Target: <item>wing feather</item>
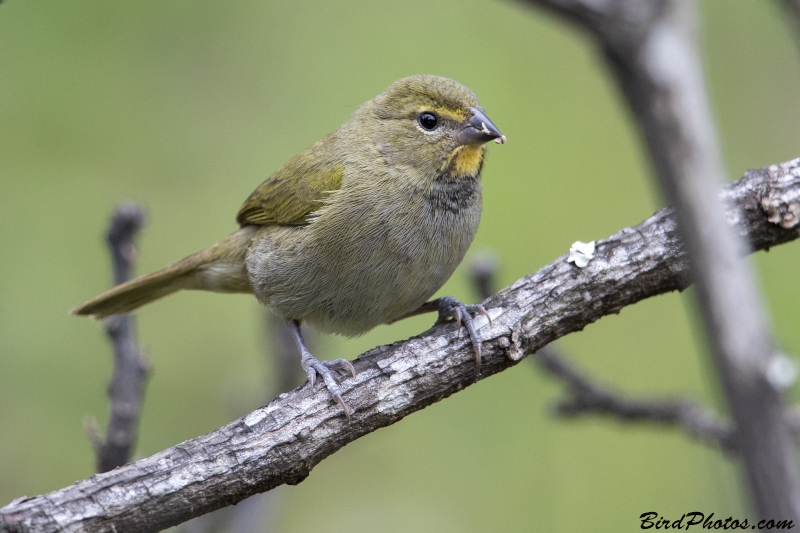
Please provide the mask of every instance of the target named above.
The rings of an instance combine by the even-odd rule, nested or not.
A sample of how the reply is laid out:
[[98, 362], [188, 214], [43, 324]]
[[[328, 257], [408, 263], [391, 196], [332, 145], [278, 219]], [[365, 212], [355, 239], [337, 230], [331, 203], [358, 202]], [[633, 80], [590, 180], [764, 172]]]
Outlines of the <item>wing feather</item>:
[[248, 198], [239, 210], [236, 221], [241, 225], [307, 225], [312, 215], [323, 206], [328, 195], [341, 188], [344, 168], [340, 162], [334, 160], [335, 133], [321, 140], [291, 159], [279, 170], [262, 183]]

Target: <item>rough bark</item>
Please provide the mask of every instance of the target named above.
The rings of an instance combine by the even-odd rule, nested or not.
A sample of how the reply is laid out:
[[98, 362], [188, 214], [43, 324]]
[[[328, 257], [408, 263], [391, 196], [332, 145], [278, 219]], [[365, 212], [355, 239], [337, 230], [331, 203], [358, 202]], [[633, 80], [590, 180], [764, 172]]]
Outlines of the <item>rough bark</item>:
[[[0, 509], [0, 532], [154, 532], [281, 485], [300, 483], [316, 464], [348, 443], [465, 388], [476, 381], [474, 355], [467, 336], [457, 334], [455, 324], [443, 324], [409, 340], [370, 350], [353, 362], [358, 376], [342, 381], [343, 397], [354, 410], [350, 424], [319, 383], [315, 394], [309, 394], [308, 384], [275, 398], [271, 403], [209, 434], [182, 443], [154, 455], [39, 497], [21, 498]], [[687, 287], [690, 281], [686, 254], [679, 239], [672, 209], [666, 207], [636, 227], [627, 228], [598, 243], [595, 258], [583, 270], [566, 261], [566, 254], [534, 273], [521, 279], [484, 302], [494, 324], [479, 316], [475, 324], [485, 341], [482, 379], [504, 370], [554, 340], [643, 299]], [[727, 203], [726, 220], [750, 241], [753, 250], [763, 250], [797, 238], [800, 234], [796, 213], [800, 212], [800, 159], [749, 173], [725, 187], [720, 197]]]

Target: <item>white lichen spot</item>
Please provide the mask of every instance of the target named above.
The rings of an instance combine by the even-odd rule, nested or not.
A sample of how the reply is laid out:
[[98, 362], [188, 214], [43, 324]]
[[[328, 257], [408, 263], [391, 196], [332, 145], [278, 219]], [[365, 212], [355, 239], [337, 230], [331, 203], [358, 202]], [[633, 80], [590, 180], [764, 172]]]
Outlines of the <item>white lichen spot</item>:
[[257, 424], [263, 420], [267, 415], [263, 409], [259, 409], [246, 416], [244, 422], [249, 428]]
[[577, 241], [571, 245], [569, 252], [568, 262], [572, 262], [580, 268], [585, 268], [594, 257], [596, 244], [594, 240], [588, 243]]
[[800, 201], [788, 201], [782, 198], [774, 199], [766, 196], [761, 199], [762, 208], [767, 215], [768, 221], [789, 230], [800, 223]]
[[798, 368], [796, 362], [784, 354], [777, 354], [772, 357], [768, 363], [766, 373], [767, 380], [776, 388], [782, 390], [786, 389], [792, 385], [796, 380], [798, 376]]

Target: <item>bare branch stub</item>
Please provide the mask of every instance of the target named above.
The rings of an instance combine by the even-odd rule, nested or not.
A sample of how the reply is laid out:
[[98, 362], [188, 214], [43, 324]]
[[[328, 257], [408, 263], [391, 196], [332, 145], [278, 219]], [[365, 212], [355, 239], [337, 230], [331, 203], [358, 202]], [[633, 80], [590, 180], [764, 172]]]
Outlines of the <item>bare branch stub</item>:
[[[111, 401], [111, 413], [105, 439], [97, 449], [98, 472], [105, 472], [128, 463], [136, 443], [145, 385], [149, 368], [143, 357], [136, 337], [135, 322], [133, 315], [114, 315], [105, 320], [106, 332], [112, 342], [115, 360], [112, 380], [108, 389], [108, 395]], [[112, 257], [115, 284], [123, 283], [130, 279], [136, 254], [134, 239], [144, 223], [144, 214], [140, 207], [132, 203], [126, 203], [115, 209], [107, 236], [107, 240]]]
[[[41, 496], [21, 498], [0, 509], [0, 533], [99, 532], [116, 531], [143, 532], [158, 531], [280, 485], [300, 483], [321, 460], [364, 435], [391, 424], [476, 382], [474, 356], [469, 340], [452, 324], [440, 324], [417, 337], [368, 351], [353, 362], [358, 376], [342, 380], [343, 397], [355, 409], [348, 425], [339, 407], [326, 395], [309, 395], [305, 386], [279, 396], [269, 404], [209, 434], [192, 439], [154, 455]], [[689, 286], [688, 263], [671, 209], [663, 209], [637, 226], [625, 229], [597, 243], [595, 258], [582, 270], [567, 262], [566, 254], [482, 302], [492, 317], [491, 327], [483, 316], [475, 319], [484, 342], [483, 379], [511, 367], [553, 341], [643, 299]], [[761, 202], [767, 196], [774, 208], [786, 207], [800, 195], [800, 159], [749, 173], [724, 188], [728, 219], [738, 232], [749, 237], [752, 250], [763, 250], [798, 238], [800, 226], [786, 227], [770, 222]]]

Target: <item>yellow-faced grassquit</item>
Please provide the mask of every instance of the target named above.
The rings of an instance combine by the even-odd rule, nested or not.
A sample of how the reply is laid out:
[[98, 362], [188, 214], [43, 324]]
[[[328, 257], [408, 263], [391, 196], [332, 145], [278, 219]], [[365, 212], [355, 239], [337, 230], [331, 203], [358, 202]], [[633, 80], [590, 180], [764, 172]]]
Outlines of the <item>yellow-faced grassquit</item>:
[[74, 309], [72, 313], [100, 318], [129, 311], [181, 289], [250, 293], [289, 323], [302, 353], [302, 364], [313, 387], [317, 372], [349, 418], [349, 413], [330, 368], [345, 368], [355, 375], [352, 365], [345, 360], [319, 361], [306, 350], [300, 332], [301, 321], [321, 331], [354, 336], [422, 310], [439, 310], [440, 319], [451, 317], [465, 325], [472, 339], [479, 371], [481, 340], [472, 326], [472, 313], [485, 312], [481, 306], [467, 306], [448, 296], [424, 304], [446, 281], [465, 255], [478, 227], [481, 210], [481, 174], [487, 141], [505, 142], [505, 138], [484, 113], [475, 95], [463, 85], [441, 76], [419, 75], [400, 79], [362, 106], [340, 128], [291, 159], [252, 193], [237, 213], [239, 229], [207, 249], [114, 288]]

